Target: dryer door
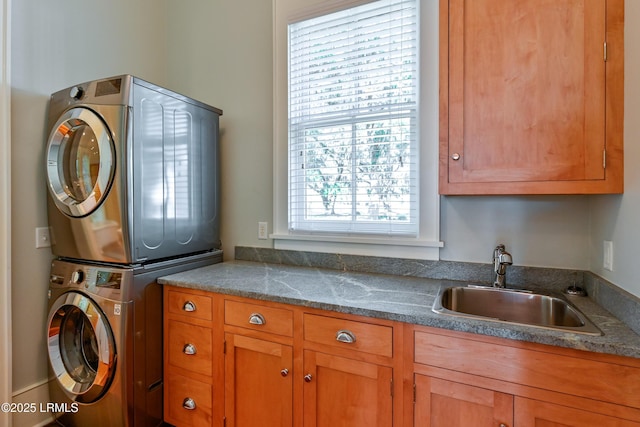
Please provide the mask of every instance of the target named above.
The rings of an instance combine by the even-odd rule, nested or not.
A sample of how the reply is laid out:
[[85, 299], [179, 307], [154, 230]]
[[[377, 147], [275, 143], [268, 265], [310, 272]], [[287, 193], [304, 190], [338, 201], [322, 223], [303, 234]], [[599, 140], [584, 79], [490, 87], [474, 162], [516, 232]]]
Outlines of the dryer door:
[[94, 301], [82, 293], [72, 291], [59, 296], [50, 309], [48, 320], [48, 350], [50, 363], [58, 381], [65, 392], [72, 400], [83, 403], [91, 403], [100, 398], [108, 389], [115, 375], [116, 359], [116, 349], [112, 330], [107, 319], [102, 311]]
[[96, 209], [106, 196], [112, 181], [115, 169], [115, 151], [111, 133], [102, 119], [92, 110], [82, 107], [76, 107], [65, 112], [55, 124], [49, 136], [46, 151], [48, 188], [58, 209], [67, 215], [75, 217], [86, 216]]

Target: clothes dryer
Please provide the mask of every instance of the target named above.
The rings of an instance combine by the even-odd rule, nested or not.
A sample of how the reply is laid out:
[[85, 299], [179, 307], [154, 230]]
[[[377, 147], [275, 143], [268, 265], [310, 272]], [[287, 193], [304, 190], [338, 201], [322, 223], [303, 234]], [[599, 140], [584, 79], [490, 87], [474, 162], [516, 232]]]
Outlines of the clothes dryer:
[[162, 287], [157, 282], [158, 277], [221, 262], [221, 250], [208, 253], [131, 267], [83, 263], [54, 260], [51, 267], [49, 293], [49, 311], [47, 327], [47, 338], [50, 378], [49, 383], [50, 403], [57, 412], [56, 419], [66, 427], [155, 427], [163, 424], [163, 407]]
[[49, 133], [46, 149], [46, 170], [48, 189], [48, 214], [53, 254], [59, 257], [90, 261], [124, 264], [138, 264], [220, 248], [219, 214], [220, 210], [218, 135], [221, 110], [130, 75], [116, 77], [79, 84], [52, 94], [49, 105]]

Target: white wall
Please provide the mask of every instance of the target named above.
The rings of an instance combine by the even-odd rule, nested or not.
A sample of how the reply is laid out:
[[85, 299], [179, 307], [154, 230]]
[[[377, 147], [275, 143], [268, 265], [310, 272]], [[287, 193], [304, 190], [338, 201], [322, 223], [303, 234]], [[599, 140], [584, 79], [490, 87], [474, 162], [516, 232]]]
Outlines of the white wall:
[[169, 59], [168, 70], [172, 88], [222, 109], [224, 114], [220, 119], [222, 171], [222, 241], [226, 259], [233, 259], [235, 245], [272, 247], [271, 240], [257, 240], [257, 221], [267, 221], [271, 232], [273, 204], [272, 128], [272, 59], [271, 2], [267, 0], [183, 0], [168, 3], [170, 20], [167, 29], [170, 35], [168, 42]]
[[[48, 375], [45, 342], [45, 328], [49, 266], [52, 256], [49, 249], [34, 249], [34, 227], [47, 225], [46, 210], [46, 192], [44, 172], [44, 151], [48, 97], [53, 92], [76, 83], [122, 73], [131, 73], [160, 84], [166, 84], [166, 59], [165, 2], [156, 0], [115, 0], [102, 2], [21, 0], [12, 3], [12, 104], [11, 108], [12, 144], [12, 200], [12, 270], [13, 386], [15, 399], [20, 400], [22, 393], [29, 393], [34, 386], [42, 386]], [[25, 421], [14, 419], [14, 425], [30, 425]]]
[[[640, 3], [636, 0], [626, 0], [625, 5], [626, 24], [625, 29], [625, 127], [624, 131], [625, 145], [625, 190], [623, 196], [594, 196], [591, 202], [590, 253], [590, 266], [591, 270], [640, 297], [640, 275], [637, 267], [640, 248], [640, 122], [640, 54], [637, 43], [640, 38]], [[614, 260], [612, 272], [603, 269], [603, 240], [613, 241]]]
[[459, 261], [488, 263], [492, 261], [494, 247], [498, 243], [504, 243], [514, 259], [514, 264], [519, 265], [560, 268], [589, 269], [589, 198], [585, 196], [575, 196], [469, 197], [441, 197], [441, 237], [445, 244], [441, 252], [441, 259]]

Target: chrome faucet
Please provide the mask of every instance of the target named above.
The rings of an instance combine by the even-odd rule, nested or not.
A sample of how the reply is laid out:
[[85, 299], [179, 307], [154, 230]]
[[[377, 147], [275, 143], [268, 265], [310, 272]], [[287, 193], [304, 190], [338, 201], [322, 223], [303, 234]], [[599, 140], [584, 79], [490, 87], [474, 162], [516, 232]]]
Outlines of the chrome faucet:
[[495, 277], [493, 285], [495, 287], [502, 288], [506, 288], [506, 268], [508, 265], [512, 265], [513, 262], [511, 254], [505, 251], [505, 247], [503, 244], [499, 244], [494, 250], [494, 254], [493, 258], [494, 262], [494, 269]]

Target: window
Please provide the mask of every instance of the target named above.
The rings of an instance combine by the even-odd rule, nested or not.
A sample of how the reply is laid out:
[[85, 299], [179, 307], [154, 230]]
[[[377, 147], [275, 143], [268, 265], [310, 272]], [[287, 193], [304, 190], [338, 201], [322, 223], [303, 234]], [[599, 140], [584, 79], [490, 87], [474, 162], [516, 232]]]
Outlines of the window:
[[274, 75], [274, 208], [273, 229], [274, 248], [281, 249], [425, 259], [439, 259], [439, 196], [437, 192], [438, 132], [438, 2], [413, 0], [274, 0]]
[[323, 232], [343, 234], [367, 234], [417, 236], [418, 232], [418, 75], [418, 31], [417, 0], [379, 0], [352, 8], [292, 23], [288, 27], [288, 86], [289, 194], [288, 227], [290, 232]]

